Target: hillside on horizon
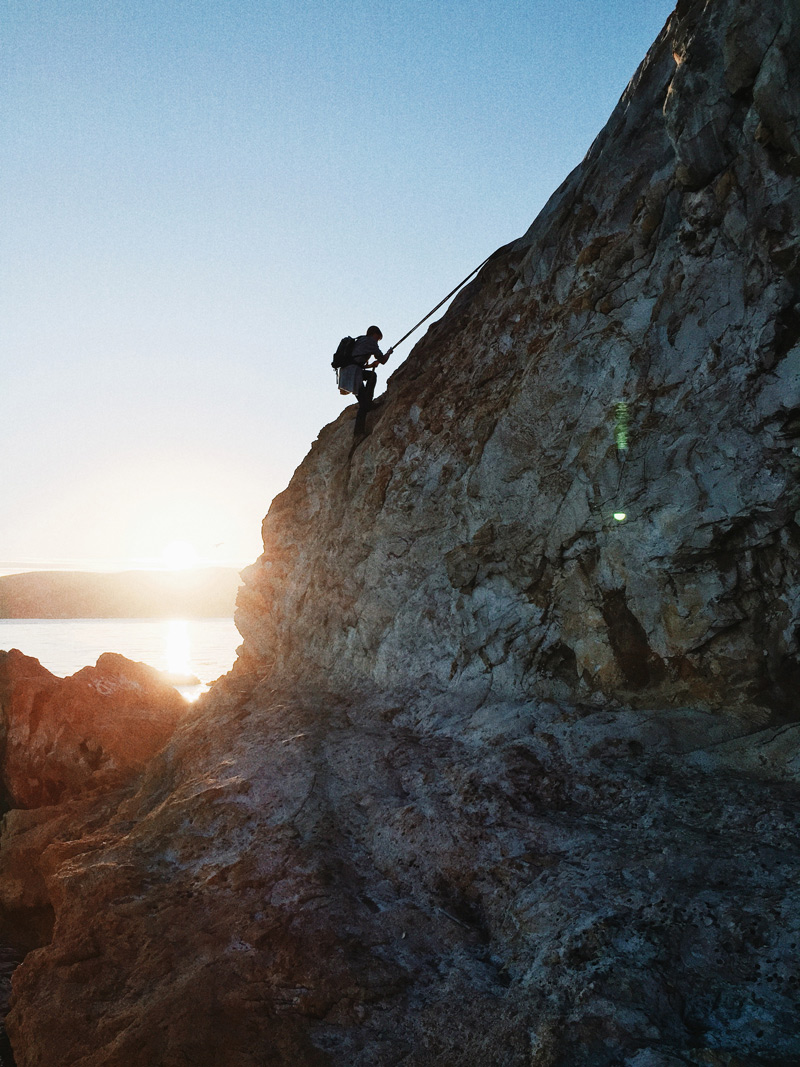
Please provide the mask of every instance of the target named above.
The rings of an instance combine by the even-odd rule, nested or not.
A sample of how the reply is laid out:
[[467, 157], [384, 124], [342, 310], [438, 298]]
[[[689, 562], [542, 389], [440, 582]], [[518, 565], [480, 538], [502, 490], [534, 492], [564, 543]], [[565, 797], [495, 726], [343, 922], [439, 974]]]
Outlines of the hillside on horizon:
[[0, 619], [152, 618], [188, 617], [193, 618], [232, 616], [240, 580], [238, 571], [232, 568], [211, 567], [184, 570], [99, 573], [75, 571], [31, 571], [0, 577]]

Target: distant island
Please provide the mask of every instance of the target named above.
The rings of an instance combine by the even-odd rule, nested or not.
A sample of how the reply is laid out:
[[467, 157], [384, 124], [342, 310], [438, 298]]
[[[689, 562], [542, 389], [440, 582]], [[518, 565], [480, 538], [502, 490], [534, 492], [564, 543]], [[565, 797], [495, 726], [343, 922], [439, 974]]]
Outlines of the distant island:
[[231, 568], [204, 568], [191, 570], [153, 571], [130, 571], [115, 573], [100, 573], [57, 571], [34, 571], [0, 577], [0, 618], [9, 619], [225, 617], [233, 615], [237, 590], [240, 583], [239, 572]]

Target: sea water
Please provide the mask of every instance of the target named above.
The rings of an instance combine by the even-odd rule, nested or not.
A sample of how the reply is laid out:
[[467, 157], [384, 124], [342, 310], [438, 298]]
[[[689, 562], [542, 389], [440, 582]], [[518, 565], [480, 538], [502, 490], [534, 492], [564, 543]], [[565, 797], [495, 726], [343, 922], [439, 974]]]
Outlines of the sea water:
[[0, 620], [0, 650], [15, 648], [37, 659], [54, 674], [64, 677], [95, 663], [103, 652], [114, 652], [176, 675], [193, 675], [199, 679], [200, 685], [177, 686], [188, 700], [194, 700], [217, 678], [231, 670], [241, 638], [231, 618], [213, 618], [164, 620], [160, 619], [94, 619]]

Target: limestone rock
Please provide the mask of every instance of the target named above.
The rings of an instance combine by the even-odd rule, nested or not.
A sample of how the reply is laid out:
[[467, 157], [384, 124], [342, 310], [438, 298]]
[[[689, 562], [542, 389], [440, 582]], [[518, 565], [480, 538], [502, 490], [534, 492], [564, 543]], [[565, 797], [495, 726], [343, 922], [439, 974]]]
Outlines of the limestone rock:
[[65, 680], [54, 676], [36, 661], [16, 650], [0, 654], [0, 702], [2, 706], [2, 780], [12, 807], [30, 808], [49, 805], [88, 790], [107, 789], [132, 777], [167, 742], [187, 707], [176, 689], [162, 682], [156, 670], [113, 653], [102, 654], [95, 667], [87, 667]]
[[264, 522], [264, 554], [248, 571], [237, 614], [245, 645], [235, 668], [189, 711], [168, 745], [125, 788], [8, 818], [0, 864], [6, 906], [39, 942], [17, 970], [8, 1027], [19, 1066], [374, 1067], [723, 1067], [796, 1067], [800, 1053], [796, 1019], [800, 922], [798, 661], [800, 501], [800, 209], [794, 137], [798, 117], [795, 0], [682, 0], [590, 151], [522, 238], [499, 251], [394, 374], [362, 444], [352, 446], [352, 409], [326, 428]]

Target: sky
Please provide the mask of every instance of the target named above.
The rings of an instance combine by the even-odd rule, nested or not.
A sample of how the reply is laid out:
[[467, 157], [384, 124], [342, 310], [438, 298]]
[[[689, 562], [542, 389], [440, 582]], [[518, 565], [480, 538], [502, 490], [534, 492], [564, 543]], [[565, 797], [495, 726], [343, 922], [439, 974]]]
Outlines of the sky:
[[[663, 0], [300, 0], [0, 0], [0, 573], [39, 568], [115, 569], [187, 562], [243, 567], [260, 555], [260, 521], [322, 429], [347, 403], [335, 386], [330, 357], [340, 338], [379, 324], [388, 348], [493, 250], [525, 232], [548, 198], [584, 156], [673, 7]], [[422, 330], [395, 352], [378, 384], [407, 356]]]

